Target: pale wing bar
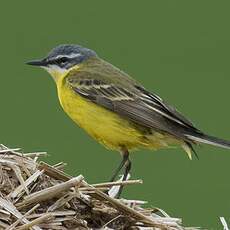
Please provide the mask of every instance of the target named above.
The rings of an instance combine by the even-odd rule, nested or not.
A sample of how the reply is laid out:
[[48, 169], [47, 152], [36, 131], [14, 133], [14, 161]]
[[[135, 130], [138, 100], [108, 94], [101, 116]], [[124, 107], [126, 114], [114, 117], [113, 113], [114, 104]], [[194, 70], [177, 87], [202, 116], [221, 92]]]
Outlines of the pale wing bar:
[[189, 133], [196, 130], [187, 120], [179, 118], [168, 109], [168, 107], [164, 106], [163, 102], [158, 96], [148, 95], [143, 93], [143, 89], [139, 94], [137, 90], [134, 95], [134, 93], [113, 84], [107, 84], [98, 80], [88, 79], [79, 79], [79, 82], [75, 77], [74, 83], [70, 81], [70, 84], [73, 90], [77, 93], [95, 103], [117, 113], [138, 124], [147, 128], [157, 129], [179, 137], [183, 139], [188, 140], [184, 134]]

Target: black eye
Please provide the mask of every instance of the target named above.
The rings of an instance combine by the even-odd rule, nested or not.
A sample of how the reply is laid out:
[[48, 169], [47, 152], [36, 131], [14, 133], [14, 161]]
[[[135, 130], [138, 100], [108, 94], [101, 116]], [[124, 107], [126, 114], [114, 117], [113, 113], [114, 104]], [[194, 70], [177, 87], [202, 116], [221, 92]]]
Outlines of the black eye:
[[57, 63], [60, 64], [64, 64], [68, 61], [68, 57], [62, 57], [58, 59], [57, 58]]

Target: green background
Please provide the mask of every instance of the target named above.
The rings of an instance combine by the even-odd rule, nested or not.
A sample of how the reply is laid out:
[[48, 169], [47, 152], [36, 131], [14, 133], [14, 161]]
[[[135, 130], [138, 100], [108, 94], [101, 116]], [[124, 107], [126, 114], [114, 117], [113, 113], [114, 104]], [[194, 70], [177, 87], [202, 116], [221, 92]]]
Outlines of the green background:
[[[53, 47], [62, 43], [77, 43], [95, 50], [103, 58], [127, 72], [150, 90], [156, 92], [186, 115], [202, 130], [211, 134], [230, 139], [230, 127], [229, 122], [230, 110], [229, 99], [230, 71], [229, 64], [230, 54], [229, 1], [194, 0], [190, 1], [181, 0], [135, 1], [131, 0], [121, 1], [31, 1], [1, 1], [0, 14], [0, 63], [1, 67], [0, 86], [0, 102], [1, 108], [0, 117], [1, 137], [0, 142], [12, 147], [22, 147], [24, 151], [47, 151], [51, 156], [45, 160], [52, 163], [63, 161], [68, 163], [67, 172], [73, 175], [83, 174], [89, 182], [99, 182], [108, 180], [112, 171], [120, 160], [119, 154], [108, 151], [86, 135], [84, 131], [76, 127], [59, 106], [54, 83], [48, 73], [24, 64], [29, 59], [42, 57]], [[229, 196], [230, 188], [229, 173], [230, 151], [206, 146], [197, 149], [201, 160], [189, 161], [185, 153], [180, 149], [171, 149], [154, 152], [142, 150], [132, 155], [133, 165], [132, 178], [141, 178], [145, 181], [143, 185], [128, 187], [123, 196], [135, 199], [149, 200], [149, 205], [160, 207], [175, 217], [182, 217], [186, 225], [207, 227], [211, 229], [222, 229], [217, 218], [224, 215], [228, 220], [230, 212], [230, 203]]]

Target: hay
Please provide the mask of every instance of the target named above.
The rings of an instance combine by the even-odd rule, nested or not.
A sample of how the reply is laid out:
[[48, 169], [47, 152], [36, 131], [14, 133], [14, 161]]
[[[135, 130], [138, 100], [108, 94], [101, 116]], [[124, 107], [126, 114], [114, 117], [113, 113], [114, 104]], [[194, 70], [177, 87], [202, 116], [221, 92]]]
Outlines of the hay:
[[140, 229], [144, 230], [151, 229], [155, 230], [159, 229], [168, 230], [183, 230], [187, 229], [194, 230], [198, 228], [188, 228], [182, 227], [181, 219], [168, 216], [165, 212], [157, 208], [145, 209], [141, 207], [145, 202], [136, 200], [115, 199], [119, 185], [125, 186], [142, 183], [142, 180], [129, 180], [125, 182], [120, 181], [95, 184], [88, 184], [82, 175], [74, 177], [68, 175], [63, 172], [64, 163], [60, 163], [52, 166], [44, 162], [38, 162], [38, 158], [47, 153], [29, 153], [25, 154], [19, 153], [20, 149], [10, 149], [3, 145], [0, 145], [0, 229], [4, 229], [11, 230], [15, 229], [22, 230], [31, 229], [35, 230], [48, 229], [126, 229]]

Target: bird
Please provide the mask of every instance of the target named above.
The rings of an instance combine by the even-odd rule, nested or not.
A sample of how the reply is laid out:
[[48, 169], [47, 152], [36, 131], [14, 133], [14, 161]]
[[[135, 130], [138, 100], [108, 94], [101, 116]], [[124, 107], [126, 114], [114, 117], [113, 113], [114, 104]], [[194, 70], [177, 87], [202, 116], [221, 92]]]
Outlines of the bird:
[[230, 141], [208, 135], [195, 127], [193, 123], [172, 106], [156, 94], [149, 91], [137, 81], [121, 70], [98, 56], [97, 52], [79, 45], [71, 44], [63, 44], [54, 48], [43, 58], [27, 62], [27, 64], [44, 68], [52, 77], [56, 83], [58, 96], [61, 106], [68, 115], [78, 126], [86, 131], [90, 136], [110, 150], [115, 150], [121, 154], [122, 159], [119, 165], [114, 172], [111, 181], [114, 181], [120, 172], [124, 169], [123, 180], [126, 180], [131, 168], [130, 152], [140, 149], [147, 149], [156, 150], [173, 146], [178, 146], [183, 148], [191, 160], [193, 154], [198, 157], [196, 152], [194, 146], [201, 144], [207, 144], [224, 148], [230, 149]]

